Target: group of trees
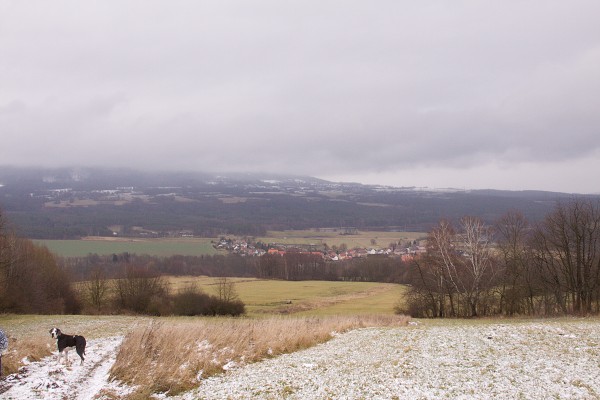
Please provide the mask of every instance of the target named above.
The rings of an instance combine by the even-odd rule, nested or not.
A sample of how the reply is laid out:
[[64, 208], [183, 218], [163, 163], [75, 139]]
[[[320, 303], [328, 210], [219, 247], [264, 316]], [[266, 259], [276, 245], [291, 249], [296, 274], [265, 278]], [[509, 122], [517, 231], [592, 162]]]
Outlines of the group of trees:
[[189, 296], [190, 288], [178, 293], [169, 293], [166, 281], [152, 265], [132, 262], [129, 257], [117, 257], [113, 262], [115, 268], [109, 274], [102, 265], [94, 264], [87, 270], [85, 279], [78, 283], [74, 282], [77, 277], [70, 263], [56, 258], [47, 248], [35, 245], [31, 240], [19, 238], [5, 226], [5, 221], [0, 212], [0, 312], [48, 314], [76, 314], [81, 312], [108, 313], [128, 312], [159, 315], [183, 314], [188, 315], [239, 315], [245, 312], [244, 305], [234, 294], [234, 289], [228, 284], [218, 284], [220, 290], [214, 295], [203, 293], [198, 289], [192, 289], [197, 303], [193, 308], [181, 306]]
[[79, 313], [81, 305], [70, 284], [70, 280], [65, 270], [58, 265], [54, 256], [44, 247], [37, 246], [30, 240], [19, 238], [6, 228], [4, 219], [0, 211], [0, 312], [33, 313], [47, 314], [58, 313]]
[[485, 224], [477, 217], [464, 217], [456, 225], [444, 219], [428, 234], [426, 255], [412, 263], [409, 280], [410, 286], [404, 311], [416, 316], [441, 317], [471, 317], [489, 315], [541, 315], [598, 313], [600, 309], [600, 202], [587, 199], [574, 199], [566, 203], [560, 203], [539, 223], [532, 225], [518, 211], [510, 211], [493, 225]]
[[408, 265], [399, 259], [380, 255], [350, 260], [334, 262], [326, 261], [322, 255], [289, 250], [284, 255], [274, 254], [267, 254], [261, 257], [246, 257], [234, 254], [228, 255], [180, 256], [161, 257], [145, 255], [134, 255], [126, 253], [103, 256], [93, 254], [83, 257], [62, 259], [61, 262], [77, 280], [88, 281], [100, 272], [108, 278], [119, 278], [122, 274], [124, 264], [133, 264], [147, 267], [161, 275], [184, 276], [206, 276], [221, 277], [225, 276], [250, 277], [265, 279], [276, 279], [296, 281], [301, 280], [361, 281], [378, 282], [407, 283]]
[[245, 304], [238, 299], [234, 284], [223, 277], [218, 279], [216, 283], [216, 293], [211, 295], [192, 285], [186, 287], [173, 293], [169, 291], [165, 278], [150, 266], [127, 262], [120, 262], [120, 269], [124, 272], [113, 279], [108, 280], [107, 275], [102, 267], [97, 266], [92, 269], [88, 278], [80, 283], [80, 293], [88, 307], [87, 311], [98, 313], [132, 312], [141, 314], [162, 315], [184, 315], [188, 316], [197, 315], [228, 315], [237, 316], [245, 313]]

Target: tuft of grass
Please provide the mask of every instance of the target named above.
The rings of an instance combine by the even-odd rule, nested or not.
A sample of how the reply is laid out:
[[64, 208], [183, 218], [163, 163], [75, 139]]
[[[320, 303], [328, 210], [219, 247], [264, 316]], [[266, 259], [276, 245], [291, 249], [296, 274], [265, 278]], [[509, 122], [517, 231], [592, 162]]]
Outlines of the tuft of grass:
[[156, 320], [135, 329], [125, 338], [118, 352], [116, 361], [110, 372], [110, 378], [119, 380], [138, 387], [143, 392], [176, 394], [193, 388], [199, 385], [202, 379], [221, 373], [229, 368], [257, 361], [285, 353], [289, 353], [316, 345], [332, 338], [336, 334], [359, 328], [374, 326], [405, 326], [411, 318], [404, 316], [381, 315], [379, 316], [347, 316], [294, 318], [288, 317], [277, 317], [261, 319], [236, 319], [228, 318], [184, 320], [180, 319], [167, 322]]

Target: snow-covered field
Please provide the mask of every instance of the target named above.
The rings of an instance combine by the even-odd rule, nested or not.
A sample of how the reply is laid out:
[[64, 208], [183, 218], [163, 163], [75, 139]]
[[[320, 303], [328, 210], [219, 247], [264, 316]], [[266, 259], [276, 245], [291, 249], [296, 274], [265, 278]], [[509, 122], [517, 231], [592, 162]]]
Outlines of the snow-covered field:
[[[561, 319], [544, 321], [423, 321], [404, 328], [377, 328], [361, 329], [337, 336], [328, 342], [306, 350], [229, 370], [222, 375], [202, 380], [198, 389], [177, 397], [181, 400], [202, 399], [390, 399], [487, 398], [526, 399], [600, 399], [600, 320]], [[26, 370], [17, 377], [9, 377], [10, 389], [0, 395], [1, 399], [93, 399], [108, 398], [101, 393], [110, 393], [113, 399], [126, 395], [128, 388], [107, 380], [108, 370], [114, 361], [115, 349], [122, 337], [90, 340], [87, 351], [88, 357], [83, 367], [74, 361], [71, 367], [57, 366], [53, 357], [27, 365]]]

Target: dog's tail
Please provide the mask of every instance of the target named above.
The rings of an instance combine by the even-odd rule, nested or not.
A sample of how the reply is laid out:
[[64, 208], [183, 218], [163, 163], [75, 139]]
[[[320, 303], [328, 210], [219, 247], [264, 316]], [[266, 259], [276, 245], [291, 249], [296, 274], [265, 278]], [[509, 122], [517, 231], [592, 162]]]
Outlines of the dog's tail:
[[86, 341], [84, 337], [83, 336], [75, 335], [74, 337], [76, 340], [76, 348], [79, 353], [80, 351], [82, 355], [85, 355], [86, 343]]

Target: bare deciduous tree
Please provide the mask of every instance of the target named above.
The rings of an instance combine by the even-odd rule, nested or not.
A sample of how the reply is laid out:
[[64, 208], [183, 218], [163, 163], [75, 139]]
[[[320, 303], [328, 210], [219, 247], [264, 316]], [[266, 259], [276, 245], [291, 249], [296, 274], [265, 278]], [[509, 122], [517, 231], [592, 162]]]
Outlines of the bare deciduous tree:
[[598, 312], [598, 306], [600, 283], [600, 203], [585, 199], [575, 199], [568, 203], [559, 203], [556, 207], [535, 230], [534, 243], [536, 254], [536, 265], [548, 289], [553, 293], [560, 310], [565, 313], [571, 311], [575, 313], [584, 314], [592, 312], [594, 303]]
[[109, 284], [104, 271], [102, 267], [94, 267], [91, 272], [88, 280], [83, 283], [84, 290], [92, 306], [99, 310], [101, 309], [105, 302], [109, 288]]
[[126, 265], [123, 278], [116, 280], [115, 288], [117, 296], [118, 306], [140, 313], [148, 312], [148, 308], [153, 297], [157, 297], [166, 294], [166, 286], [161, 276], [153, 272], [150, 268], [131, 265]]
[[[494, 279], [496, 272], [491, 246], [491, 238], [492, 232], [490, 227], [477, 218], [471, 217], [465, 217], [460, 222], [460, 229], [457, 233], [449, 221], [443, 220], [429, 233], [427, 241], [427, 255], [420, 260], [416, 260], [413, 264], [416, 271], [413, 278], [412, 292], [417, 291], [424, 295], [420, 298], [428, 299], [433, 316], [476, 316], [481, 313], [480, 308], [483, 297], [490, 297], [490, 292], [496, 283]], [[420, 297], [412, 295], [416, 300]], [[489, 310], [483, 310], [484, 315]]]
[[232, 281], [226, 277], [221, 277], [216, 280], [216, 290], [218, 299], [222, 301], [229, 302], [233, 302], [239, 300], [239, 297], [235, 286], [235, 282]]
[[491, 243], [493, 232], [491, 226], [483, 223], [479, 218], [473, 217], [465, 217], [461, 219], [460, 245], [463, 249], [466, 261], [464, 264], [467, 278], [466, 291], [466, 299], [470, 308], [471, 316], [477, 316], [479, 312], [479, 307], [482, 294], [493, 286], [495, 274]]
[[518, 211], [510, 211], [496, 222], [497, 249], [498, 248], [500, 272], [502, 275], [500, 288], [500, 297], [499, 312], [509, 315], [520, 314], [532, 315], [538, 312], [536, 305], [536, 299], [541, 293], [539, 279], [533, 266], [532, 255], [529, 247], [531, 232], [531, 227], [523, 214]]

